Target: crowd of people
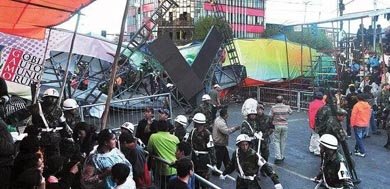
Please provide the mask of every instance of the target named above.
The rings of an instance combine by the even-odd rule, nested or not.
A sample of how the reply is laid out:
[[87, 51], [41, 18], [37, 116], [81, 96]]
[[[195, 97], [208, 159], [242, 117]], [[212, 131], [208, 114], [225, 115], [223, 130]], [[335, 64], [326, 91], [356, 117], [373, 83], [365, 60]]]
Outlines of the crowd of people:
[[[222, 105], [218, 94], [222, 88], [218, 85], [214, 85], [212, 90], [201, 98], [202, 102], [194, 111], [192, 116], [177, 115], [171, 124], [171, 112], [166, 109], [158, 109], [158, 119], [153, 118], [156, 110], [148, 107], [143, 110], [144, 118], [136, 125], [129, 122], [122, 123], [120, 132], [107, 129], [97, 132], [95, 126], [81, 121], [78, 111], [78, 103], [73, 99], [67, 99], [58, 106], [59, 92], [52, 88], [45, 90], [39, 101], [10, 113], [8, 109], [1, 111], [0, 130], [0, 182], [3, 188], [73, 188], [146, 188], [156, 186], [160, 188], [208, 188], [207, 184], [195, 178], [194, 173], [208, 180], [212, 174], [224, 179], [233, 171], [237, 171], [236, 188], [260, 188], [259, 182], [260, 174], [272, 180], [276, 189], [283, 188], [278, 176], [268, 162], [271, 141], [274, 147], [274, 164], [282, 164], [285, 159], [285, 149], [288, 131], [288, 119], [292, 111], [281, 95], [275, 98], [276, 102], [267, 114], [263, 104], [251, 98], [246, 100], [242, 107], [243, 120], [241, 125], [231, 126], [227, 123], [229, 112], [227, 107]], [[368, 153], [363, 141], [372, 134], [379, 135], [378, 128], [386, 128], [388, 137], [385, 147], [390, 150], [390, 130], [387, 124], [390, 110], [390, 72], [379, 72], [379, 65], [369, 63], [375, 59], [368, 59], [367, 66], [359, 70], [363, 75], [352, 72], [354, 65], [342, 72], [342, 79], [346, 84], [335, 95], [328, 91], [319, 90], [314, 93], [314, 99], [309, 105], [308, 117], [311, 134], [309, 149], [315, 156], [321, 156], [321, 171], [313, 180], [329, 188], [353, 188], [352, 164], [348, 161], [349, 150], [346, 141], [353, 133], [356, 140], [354, 154], [359, 157], [365, 157]], [[24, 131], [26, 136], [19, 140], [14, 140], [10, 133], [11, 128], [30, 118]], [[0, 84], [0, 96], [3, 107], [10, 100], [5, 82], [3, 80]], [[228, 153], [229, 135], [235, 132], [240, 132], [236, 140], [236, 148], [232, 154]], [[346, 117], [346, 129], [342, 128]], [[189, 124], [193, 124], [193, 129], [189, 131]]]
[[[339, 89], [334, 93], [329, 90], [319, 89], [314, 94], [314, 100], [310, 102], [308, 113], [311, 138], [309, 145], [309, 151], [318, 156], [322, 157], [322, 166], [326, 165], [329, 158], [337, 162], [337, 166], [333, 166], [329, 172], [348, 171], [348, 178], [338, 177], [346, 182], [340, 183], [330, 184], [329, 187], [339, 187], [348, 188], [354, 185], [350, 181], [357, 183], [359, 182], [355, 174], [354, 166], [350, 159], [350, 153], [359, 157], [365, 158], [369, 152], [364, 144], [366, 139], [372, 136], [384, 134], [379, 131], [380, 127], [385, 130], [387, 135], [387, 141], [384, 147], [390, 151], [390, 127], [389, 123], [390, 101], [390, 70], [385, 61], [381, 62], [379, 56], [375, 53], [368, 53], [358, 61], [354, 60], [350, 65], [346, 64], [340, 74], [341, 84]], [[324, 137], [334, 144], [338, 144], [333, 147], [328, 145], [329, 149], [337, 150], [339, 145], [341, 154], [333, 153], [335, 154], [323, 156], [321, 146], [327, 146], [322, 144], [320, 137]], [[348, 146], [347, 140], [353, 135], [355, 139], [354, 149], [351, 153]], [[322, 179], [317, 176], [314, 180], [316, 181], [325, 180], [329, 181], [329, 179]], [[325, 171], [323, 167], [321, 170]]]
[[[274, 130], [272, 118], [264, 113], [264, 106], [255, 101], [255, 105], [244, 114], [245, 118], [242, 126], [229, 127], [227, 123], [228, 115], [228, 109], [220, 104], [218, 92], [221, 88], [217, 85], [213, 88], [217, 94], [205, 94], [202, 98], [202, 103], [194, 112], [190, 120], [184, 115], [178, 115], [174, 120], [174, 125], [170, 121], [170, 112], [166, 109], [158, 109], [158, 119], [154, 119], [155, 110], [151, 108], [144, 108], [144, 118], [136, 125], [126, 121], [121, 127], [120, 132], [107, 129], [97, 132], [95, 126], [81, 121], [78, 111], [79, 106], [74, 99], [67, 99], [58, 106], [59, 92], [52, 88], [45, 90], [38, 102], [24, 107], [8, 114], [2, 113], [0, 124], [0, 182], [3, 188], [48, 188], [62, 189], [71, 188], [154, 188], [207, 188], [207, 184], [196, 179], [194, 173], [208, 180], [212, 171], [223, 179], [236, 169], [239, 174], [237, 181], [237, 188], [260, 188], [258, 181], [258, 172], [271, 178], [277, 189], [283, 188], [277, 175], [268, 163], [270, 136]], [[237, 149], [230, 159], [227, 148], [230, 134], [239, 130], [243, 133], [236, 140]], [[11, 136], [10, 129], [29, 118], [22, 137], [17, 139]], [[6, 84], [2, 86], [2, 105], [9, 103]], [[282, 122], [287, 120], [280, 114], [278, 105], [270, 112]], [[192, 130], [187, 132], [191, 120], [194, 126]], [[281, 155], [284, 145], [280, 145]], [[219, 171], [224, 164], [224, 171]], [[281, 107], [286, 106], [280, 103]]]

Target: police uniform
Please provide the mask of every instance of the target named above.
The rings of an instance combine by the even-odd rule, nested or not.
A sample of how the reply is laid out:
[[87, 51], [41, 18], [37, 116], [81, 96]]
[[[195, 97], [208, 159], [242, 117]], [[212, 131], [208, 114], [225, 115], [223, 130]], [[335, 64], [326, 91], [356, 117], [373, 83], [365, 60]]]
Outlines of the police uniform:
[[269, 164], [258, 154], [253, 149], [249, 148], [247, 152], [243, 152], [243, 151], [237, 148], [235, 152], [233, 152], [232, 157], [230, 162], [224, 171], [222, 175], [230, 174], [235, 170], [237, 170], [239, 174], [238, 174], [236, 182], [236, 189], [257, 189], [261, 188], [258, 182], [259, 177], [256, 175], [259, 169], [272, 179], [275, 185], [276, 184], [280, 183], [277, 174], [273, 170]]
[[[330, 134], [336, 137], [339, 142], [346, 140], [346, 134], [339, 120], [336, 119], [338, 118], [334, 116], [330, 116], [326, 121], [325, 126], [325, 132], [326, 134]], [[339, 116], [341, 113], [338, 112]]]
[[330, 117], [334, 117], [332, 115], [331, 107], [330, 109], [329, 105], [324, 105], [326, 106], [321, 107], [318, 111], [315, 117], [315, 132], [319, 134], [321, 136], [326, 133], [327, 127], [327, 121]]
[[[212, 136], [208, 129], [207, 130], [206, 128], [201, 131], [196, 130], [198, 129], [193, 129], [190, 133], [187, 142], [191, 144], [193, 151], [192, 159], [194, 163], [194, 167], [195, 173], [196, 173], [206, 179], [208, 179], [210, 175], [209, 174], [209, 169], [206, 164], [216, 165], [216, 161], [214, 145], [212, 140]], [[199, 187], [199, 184], [197, 180], [196, 186]]]
[[336, 152], [330, 157], [322, 157], [321, 169], [319, 174], [317, 175], [316, 180], [322, 180], [326, 188], [331, 189], [353, 189], [354, 187], [350, 177], [350, 174], [345, 164], [345, 161], [343, 157], [340, 153]]
[[275, 128], [273, 124], [272, 123], [271, 117], [263, 113], [261, 116], [257, 115], [256, 120], [258, 124], [259, 128], [259, 129], [263, 134], [263, 139], [261, 143], [260, 149], [261, 155], [266, 161], [268, 161], [269, 153], [269, 151], [270, 137], [273, 132]]
[[70, 113], [69, 111], [64, 111], [64, 115], [66, 120], [67, 125], [73, 130], [78, 123], [81, 122], [81, 119], [79, 115], [77, 114]]
[[252, 148], [257, 150], [258, 146], [258, 139], [253, 135], [256, 133], [260, 131], [260, 127], [258, 122], [257, 120], [253, 120], [248, 119], [244, 120], [241, 126], [241, 134], [246, 134], [253, 139], [251, 141], [251, 146]]
[[390, 125], [389, 121], [390, 107], [390, 91], [386, 90], [382, 92], [381, 100], [382, 112], [382, 121], [383, 127], [386, 131], [387, 135], [388, 138], [386, 143], [384, 147], [390, 150]]
[[18, 122], [23, 120], [27, 118], [31, 115], [32, 119], [32, 127], [42, 130], [41, 135], [41, 144], [45, 149], [45, 156], [49, 157], [53, 155], [59, 155], [60, 150], [59, 146], [61, 139], [61, 135], [60, 130], [66, 127], [65, 119], [61, 108], [55, 105], [50, 106], [46, 106], [44, 102], [42, 103], [38, 103], [31, 105], [12, 114], [11, 114], [10, 118], [14, 122]]

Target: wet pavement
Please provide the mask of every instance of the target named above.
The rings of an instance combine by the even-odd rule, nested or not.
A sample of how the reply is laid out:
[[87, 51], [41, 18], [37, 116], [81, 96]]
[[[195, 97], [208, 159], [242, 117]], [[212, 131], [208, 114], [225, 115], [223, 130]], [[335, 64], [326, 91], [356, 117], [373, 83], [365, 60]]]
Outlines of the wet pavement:
[[[315, 187], [315, 183], [309, 180], [317, 174], [320, 166], [320, 157], [312, 155], [308, 149], [310, 137], [310, 132], [308, 127], [307, 112], [305, 111], [298, 112], [295, 110], [289, 119], [288, 134], [286, 149], [286, 158], [283, 164], [277, 165], [273, 165], [274, 157], [274, 152], [272, 142], [270, 146], [270, 155], [269, 160], [272, 166], [279, 176], [281, 183], [285, 189], [310, 189]], [[363, 139], [367, 150], [366, 157], [363, 158], [352, 155], [352, 159], [355, 161], [357, 174], [362, 181], [357, 188], [364, 189], [377, 189], [388, 188], [390, 185], [390, 152], [383, 147], [387, 138], [384, 134], [380, 135], [373, 135], [369, 138]], [[230, 104], [228, 111], [229, 112], [228, 125], [231, 126], [240, 125], [243, 119], [241, 112], [241, 104]], [[217, 176], [211, 176], [211, 181], [222, 188], [235, 188], [235, 182], [228, 179], [222, 181]], [[240, 132], [234, 132], [229, 139], [229, 147], [230, 157], [235, 147], [235, 140]], [[265, 189], [272, 189], [273, 185], [272, 181], [266, 177], [261, 177], [261, 187]], [[354, 149], [355, 141], [353, 137], [348, 139], [349, 146], [350, 150]], [[266, 113], [269, 112], [270, 107], [266, 107]], [[236, 176], [237, 172], [233, 172], [232, 176]]]

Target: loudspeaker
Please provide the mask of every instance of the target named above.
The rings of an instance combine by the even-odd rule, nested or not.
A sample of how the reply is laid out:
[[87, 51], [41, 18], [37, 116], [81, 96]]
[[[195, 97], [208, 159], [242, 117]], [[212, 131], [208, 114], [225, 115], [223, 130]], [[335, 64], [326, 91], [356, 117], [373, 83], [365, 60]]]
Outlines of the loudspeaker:
[[199, 92], [203, 89], [202, 81], [198, 77], [191, 69], [191, 68], [186, 61], [170, 38], [167, 36], [162, 36], [150, 44], [149, 49], [154, 56], [159, 62], [161, 64], [172, 80], [174, 84], [183, 95], [185, 99], [189, 101], [193, 97]]
[[192, 65], [192, 69], [201, 81], [203, 82], [208, 71], [214, 58], [215, 58], [218, 51], [222, 44], [224, 39], [222, 34], [215, 28], [217, 27], [212, 27], [203, 43], [202, 47], [195, 59]]

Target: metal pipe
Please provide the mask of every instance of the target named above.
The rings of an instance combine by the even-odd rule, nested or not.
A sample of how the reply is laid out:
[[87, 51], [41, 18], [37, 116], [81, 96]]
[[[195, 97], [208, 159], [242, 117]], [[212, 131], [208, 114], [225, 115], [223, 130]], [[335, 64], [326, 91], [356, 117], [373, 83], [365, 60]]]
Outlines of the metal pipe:
[[[46, 55], [48, 48], [49, 42], [51, 35], [51, 28], [49, 28], [49, 31], [46, 43], [46, 45], [43, 57], [43, 61], [42, 66], [44, 67], [46, 59]], [[33, 104], [35, 104], [38, 100], [40, 88], [40, 84], [42, 80], [43, 79], [39, 80], [36, 86], [35, 97], [33, 97]], [[43, 71], [39, 74], [41, 74], [41, 79], [44, 72], [45, 71]], [[51, 60], [50, 61], [51, 63]]]
[[[223, 172], [220, 170], [215, 168], [209, 164], [207, 164], [207, 168], [208, 167], [213, 170], [217, 172], [222, 175]], [[227, 175], [225, 176], [233, 181], [236, 181], [236, 179], [229, 175]]]
[[[171, 93], [165, 93], [161, 94], [153, 95], [141, 97], [131, 98], [131, 100], [138, 100], [145, 99], [149, 98], [156, 97], [166, 96], [170, 94]], [[101, 105], [105, 105], [107, 103], [95, 103], [97, 104], [93, 104], [81, 106], [81, 107], [85, 108], [95, 106]], [[121, 100], [111, 101], [111, 103], [115, 103], [126, 102], [130, 100], [128, 99], [123, 99]]]
[[300, 46], [301, 56], [300, 67], [301, 77], [303, 74], [303, 35], [304, 37], [303, 32], [303, 25], [301, 25], [301, 41]]
[[[217, 189], [221, 189], [220, 187], [207, 180], [195, 173], [194, 174], [197, 180], [198, 178], [199, 180], [199, 181], [205, 184], [206, 184], [212, 188]], [[156, 156], [151, 156], [151, 157], [156, 159], [162, 162], [163, 163], [168, 164], [166, 165], [171, 165], [172, 163], [160, 157]]]
[[290, 75], [289, 60], [288, 51], [288, 46], [286, 33], [284, 33], [285, 37], [284, 36], [286, 54], [287, 71], [287, 77], [289, 90], [288, 94], [289, 98], [289, 103], [291, 100], [291, 96], [290, 92], [291, 88]]
[[77, 33], [78, 28], [80, 19], [80, 14], [78, 11], [77, 15], [77, 19], [75, 29], [72, 37], [71, 44], [68, 56], [67, 63], [65, 68], [65, 72], [61, 89], [59, 93], [61, 93], [58, 95], [60, 95], [58, 99], [57, 104], [59, 107], [61, 104], [61, 100], [62, 100], [65, 87], [65, 86], [67, 82], [66, 81], [68, 76], [69, 68], [69, 64], [70, 66], [73, 50], [74, 44]]

